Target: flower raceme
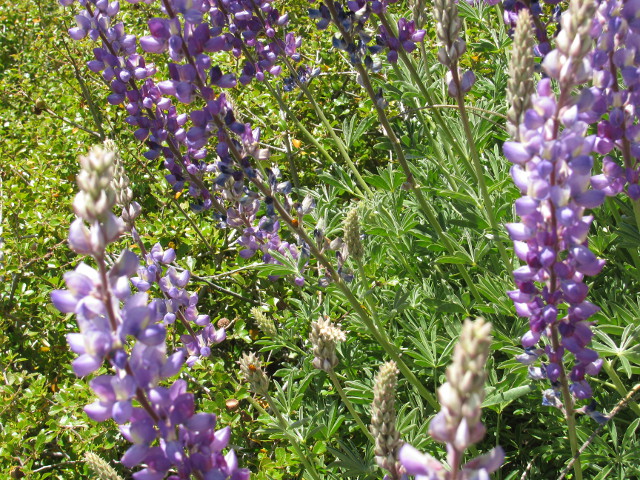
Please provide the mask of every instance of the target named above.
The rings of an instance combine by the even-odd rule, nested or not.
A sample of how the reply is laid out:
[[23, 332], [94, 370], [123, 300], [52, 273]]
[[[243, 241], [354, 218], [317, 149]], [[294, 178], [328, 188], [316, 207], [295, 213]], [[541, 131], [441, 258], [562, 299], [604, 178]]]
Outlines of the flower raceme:
[[[98, 0], [81, 1], [85, 9], [75, 18], [78, 26], [69, 30], [71, 37], [77, 41], [87, 36], [94, 41], [101, 40], [102, 45], [94, 50], [94, 60], [88, 62], [89, 69], [100, 74], [113, 91], [108, 100], [112, 105], [124, 104], [128, 114], [126, 122], [137, 128], [134, 134], [137, 140], [145, 142], [149, 150], [144, 155], [150, 159], [164, 157], [169, 174], [166, 178], [178, 192], [187, 186], [192, 197], [200, 200], [199, 207], [204, 210], [216, 206], [216, 193], [206, 186], [206, 176], [225, 173], [223, 166], [205, 163], [208, 153], [205, 147], [208, 139], [220, 136], [219, 128], [223, 126], [238, 135], [244, 134], [245, 126], [236, 122], [226, 105], [226, 99], [214, 90], [236, 86], [238, 80], [234, 74], [225, 74], [212, 61], [210, 54], [227, 50], [237, 57], [244, 54], [246, 58], [239, 80], [243, 86], [253, 79], [264, 80], [264, 71], [277, 77], [282, 69], [275, 62], [284, 55], [298, 61], [300, 40], [291, 33], [278, 36], [275, 28], [284, 28], [288, 22], [288, 16], [280, 14], [269, 1], [258, 4], [250, 1], [216, 2], [161, 0], [161, 8], [168, 18], [154, 17], [148, 21], [149, 34], [139, 39], [125, 32], [123, 23], [115, 21], [120, 9], [118, 2], [109, 3]], [[145, 61], [144, 53], [158, 54], [167, 53], [170, 59], [168, 80], [157, 82], [153, 78], [157, 71], [154, 65]], [[174, 97], [178, 104], [207, 103], [206, 109], [180, 113], [170, 97]], [[219, 125], [214, 125], [211, 115], [221, 115]], [[74, 0], [62, 0], [62, 5], [70, 5]], [[223, 144], [216, 150], [224, 150]]]
[[454, 351], [452, 364], [447, 368], [446, 374], [447, 382], [438, 388], [438, 399], [443, 409], [430, 421], [429, 434], [434, 440], [446, 444], [448, 469], [444, 464], [427, 454], [423, 454], [409, 444], [402, 446], [399, 452], [399, 459], [407, 474], [416, 476], [416, 480], [437, 480], [488, 479], [490, 474], [500, 467], [504, 459], [504, 453], [501, 447], [497, 447], [487, 454], [479, 456], [462, 465], [463, 453], [472, 445], [483, 439], [486, 429], [480, 420], [482, 403], [485, 396], [484, 386], [486, 379], [485, 365], [489, 354], [491, 340], [490, 336], [491, 324], [486, 322], [481, 317], [474, 321], [466, 320]]
[[[624, 2], [617, 0], [607, 0], [599, 3], [592, 35], [597, 44], [593, 54], [593, 86], [591, 90], [595, 100], [590, 121], [597, 123], [597, 138], [594, 148], [599, 154], [607, 155], [603, 162], [603, 173], [594, 178], [594, 186], [602, 190], [608, 195], [616, 195], [624, 190], [633, 201], [640, 200], [640, 149], [638, 119], [640, 76], [640, 60], [637, 54], [637, 45], [640, 38], [640, 29], [638, 22], [640, 7], [637, 2]], [[617, 164], [612, 154], [617, 151], [623, 160], [622, 165]]]
[[[222, 225], [238, 229], [241, 233], [238, 243], [242, 248], [240, 255], [246, 259], [261, 251], [265, 263], [278, 263], [269, 252], [275, 250], [294, 259], [300, 258], [297, 245], [281, 240], [279, 232], [280, 223], [270, 199], [251, 190], [250, 179], [268, 183], [273, 195], [287, 195], [291, 188], [289, 182], [278, 182], [279, 172], [274, 168], [263, 172], [253, 167], [252, 160], [263, 161], [269, 158], [269, 150], [259, 147], [260, 131], [237, 120], [233, 107], [221, 89], [248, 84], [252, 79], [265, 80], [265, 72], [274, 77], [280, 74], [281, 68], [278, 63], [283, 57], [297, 62], [300, 39], [282, 31], [288, 23], [288, 16], [275, 9], [270, 1], [257, 3], [249, 0], [235, 0], [230, 2], [165, 0], [159, 2], [164, 17], [155, 17], [148, 20], [149, 34], [138, 39], [125, 33], [123, 24], [115, 21], [120, 6], [97, 0], [81, 1], [84, 11], [75, 18], [78, 26], [68, 31], [74, 39], [88, 38], [101, 41], [101, 47], [94, 49], [94, 60], [88, 62], [89, 69], [101, 75], [113, 91], [108, 98], [109, 103], [124, 106], [128, 116], [125, 121], [135, 128], [134, 137], [148, 147], [144, 155], [148, 160], [163, 159], [168, 172], [166, 178], [175, 191], [187, 190], [193, 199], [192, 209], [196, 211], [214, 210]], [[224, 51], [245, 59], [240, 77], [225, 73], [212, 62], [211, 54]], [[146, 53], [169, 56], [169, 80], [156, 81], [157, 68], [143, 58]], [[301, 274], [293, 279], [298, 286], [305, 282]], [[267, 215], [257, 217], [262, 205]], [[62, 4], [69, 5], [74, 2], [66, 0]]]
[[[188, 393], [186, 382], [182, 380], [170, 381], [180, 370], [185, 360], [185, 349], [169, 352], [166, 342], [166, 329], [174, 299], [151, 299], [140, 281], [138, 293], [131, 293], [130, 280], [141, 267], [138, 257], [126, 249], [111, 266], [107, 265], [106, 247], [125, 231], [125, 223], [111, 212], [116, 196], [113, 188], [114, 152], [95, 146], [87, 156], [80, 158], [82, 169], [78, 177], [80, 191], [74, 202], [74, 208], [79, 218], [73, 222], [69, 235], [69, 246], [77, 253], [91, 255], [97, 266], [97, 270], [84, 263], [64, 276], [67, 289], [52, 292], [52, 302], [62, 313], [75, 313], [80, 331], [66, 336], [71, 349], [79, 355], [73, 363], [74, 372], [79, 376], [87, 376], [102, 367], [106, 360], [113, 370], [113, 374], [103, 374], [93, 378], [89, 384], [99, 398], [85, 408], [87, 415], [95, 421], [114, 420], [124, 437], [133, 444], [122, 457], [122, 463], [129, 469], [141, 464], [145, 467], [132, 475], [135, 480], [177, 479], [248, 479], [249, 471], [239, 468], [234, 451], [222, 454], [230, 439], [230, 428], [215, 430], [216, 415], [196, 412], [193, 394]], [[164, 251], [157, 245], [148, 255], [147, 261], [168, 262], [176, 256], [172, 251]], [[165, 290], [180, 297], [187, 275]], [[150, 270], [155, 263], [142, 268]]]
[[397, 63], [399, 50], [409, 52], [415, 50], [417, 43], [423, 41], [426, 31], [421, 29], [417, 29], [414, 21], [401, 18], [393, 28], [397, 28], [396, 32], [391, 31], [380, 22], [374, 42], [374, 34], [369, 28], [367, 23], [371, 15], [383, 17], [386, 13], [388, 5], [398, 0], [356, 0], [346, 2], [346, 5], [339, 2], [319, 2], [318, 8], [309, 8], [309, 17], [317, 21], [316, 25], [319, 30], [324, 30], [332, 23], [337, 27], [339, 32], [334, 36], [333, 46], [347, 53], [352, 64], [363, 64], [369, 69], [376, 71], [380, 70], [381, 63], [373, 59], [371, 55], [386, 52], [387, 60], [392, 63]]
[[[507, 225], [517, 257], [527, 264], [513, 271], [517, 289], [508, 293], [515, 304], [518, 315], [528, 317], [530, 329], [522, 338], [524, 348], [533, 349], [544, 335], [550, 339], [544, 350], [549, 361], [541, 367], [542, 375], [554, 383], [564, 378], [564, 352], [569, 351], [576, 359], [569, 375], [572, 395], [579, 400], [591, 397], [592, 390], [584, 377], [597, 374], [602, 364], [596, 352], [588, 347], [592, 336], [590, 317], [599, 309], [587, 300], [588, 289], [583, 277], [597, 275], [605, 264], [588, 249], [587, 236], [593, 217], [585, 214], [586, 209], [598, 207], [604, 201], [604, 192], [591, 188], [595, 136], [587, 133], [587, 119], [594, 97], [588, 89], [583, 89], [578, 96], [571, 96], [571, 90], [588, 80], [591, 69], [588, 55], [591, 43], [589, 32], [595, 9], [594, 3], [574, 1], [561, 21], [563, 28], [558, 37], [557, 48], [546, 56], [542, 66], [549, 77], [540, 81], [530, 109], [526, 111], [518, 132], [519, 141], [505, 142], [504, 154], [513, 164], [510, 174], [523, 195], [514, 205], [521, 222]], [[552, 91], [551, 79], [556, 80], [560, 87], [559, 98]]]

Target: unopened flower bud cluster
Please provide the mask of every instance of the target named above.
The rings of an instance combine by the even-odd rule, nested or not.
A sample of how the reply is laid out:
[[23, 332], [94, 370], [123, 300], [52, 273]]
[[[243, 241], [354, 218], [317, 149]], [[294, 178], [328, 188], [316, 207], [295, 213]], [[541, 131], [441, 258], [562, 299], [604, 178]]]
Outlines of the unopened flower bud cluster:
[[352, 208], [347, 215], [344, 222], [344, 240], [347, 246], [348, 254], [357, 261], [361, 261], [364, 255], [364, 250], [360, 236], [360, 229], [358, 212], [357, 208]]
[[332, 370], [339, 362], [336, 352], [336, 343], [345, 341], [346, 337], [344, 332], [327, 318], [321, 318], [311, 323], [311, 332], [309, 338], [313, 348], [313, 353], [314, 357], [313, 362], [314, 367], [328, 372]]
[[390, 472], [393, 479], [399, 477], [398, 451], [402, 444], [399, 433], [396, 428], [396, 419], [395, 400], [398, 370], [395, 362], [391, 361], [382, 365], [374, 381], [371, 426], [371, 432], [375, 440], [375, 456], [378, 466]]
[[270, 316], [266, 315], [266, 313], [258, 307], [254, 307], [250, 310], [252, 315], [259, 327], [267, 336], [274, 337], [278, 334], [273, 320]]
[[238, 362], [245, 381], [249, 384], [252, 391], [260, 395], [265, 396], [268, 394], [269, 383], [269, 379], [263, 370], [261, 360], [252, 352], [248, 354], [244, 354], [239, 362]]
[[535, 90], [534, 81], [534, 70], [535, 66], [533, 54], [533, 34], [532, 19], [528, 9], [522, 9], [519, 14], [514, 37], [511, 60], [509, 66], [509, 78], [507, 86], [507, 104], [509, 108], [507, 115], [507, 125], [509, 133], [512, 137], [517, 138], [519, 125], [523, 122], [525, 113], [531, 106], [531, 98]]
[[[483, 439], [486, 430], [480, 420], [482, 403], [485, 397], [484, 386], [486, 378], [485, 365], [489, 354], [491, 325], [479, 317], [474, 321], [467, 319], [464, 324], [457, 344], [454, 350], [453, 360], [446, 372], [447, 382], [438, 389], [438, 399], [443, 409], [430, 421], [429, 433], [433, 439], [446, 444], [448, 455], [447, 459], [448, 467], [428, 454], [423, 454], [409, 444], [404, 444], [399, 453], [400, 462], [409, 475], [424, 475], [423, 478], [449, 480], [470, 479], [488, 479], [490, 474], [498, 469], [504, 460], [504, 453], [501, 447], [497, 447], [488, 453], [477, 457], [461, 466], [461, 462], [466, 449]], [[464, 472], [462, 476], [453, 472]]]

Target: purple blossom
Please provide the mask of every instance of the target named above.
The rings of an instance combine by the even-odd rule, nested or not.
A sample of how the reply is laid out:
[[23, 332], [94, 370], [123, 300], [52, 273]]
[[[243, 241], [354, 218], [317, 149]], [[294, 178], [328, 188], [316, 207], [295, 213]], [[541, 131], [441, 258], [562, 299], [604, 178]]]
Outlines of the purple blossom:
[[[86, 376], [96, 371], [107, 361], [115, 373], [97, 376], [89, 382], [98, 399], [84, 408], [88, 416], [98, 422], [112, 419], [119, 425], [123, 436], [133, 444], [122, 457], [121, 462], [130, 469], [141, 464], [145, 467], [132, 475], [137, 479], [188, 478], [194, 474], [199, 477], [241, 480], [249, 479], [249, 471], [239, 468], [233, 449], [223, 456], [229, 440], [229, 428], [215, 431], [216, 415], [195, 412], [193, 395], [186, 392], [186, 382], [178, 380], [171, 384], [169, 379], [178, 373], [184, 361], [185, 351], [168, 352], [166, 342], [166, 304], [164, 300], [150, 300], [146, 292], [131, 293], [129, 280], [139, 268], [139, 258], [126, 249], [111, 266], [107, 265], [105, 252], [108, 244], [116, 240], [125, 227], [112, 231], [118, 220], [110, 211], [116, 201], [112, 187], [114, 154], [110, 151], [94, 148], [87, 157], [81, 157], [82, 170], [77, 180], [81, 190], [73, 204], [79, 217], [70, 231], [70, 244], [84, 253], [90, 253], [97, 264], [97, 270], [81, 262], [74, 272], [65, 273], [66, 290], [57, 290], [52, 293], [52, 303], [64, 313], [75, 313], [80, 332], [69, 334], [67, 338], [71, 349], [79, 355], [73, 362], [74, 372], [79, 376]], [[175, 252], [156, 245], [147, 256], [145, 270], [149, 282], [168, 279], [162, 290], [178, 298], [186, 297], [183, 289], [189, 278], [188, 272], [180, 274], [170, 267], [163, 278], [159, 265], [175, 260]], [[198, 316], [194, 308], [198, 298], [192, 295], [186, 299], [189, 305], [184, 311], [187, 318], [205, 326], [198, 338], [208, 345], [221, 341], [224, 336], [212, 329], [206, 316]], [[85, 228], [88, 232], [89, 242], [85, 245]]]
[[[518, 315], [528, 317], [530, 329], [522, 338], [522, 344], [530, 353], [520, 358], [530, 366], [542, 352], [534, 348], [544, 335], [551, 341], [544, 349], [549, 362], [541, 368], [529, 367], [534, 377], [546, 376], [553, 384], [564, 377], [564, 352], [573, 354], [574, 362], [569, 375], [573, 396], [578, 399], [589, 398], [592, 393], [584, 376], [597, 374], [601, 365], [596, 352], [588, 347], [592, 336], [590, 317], [600, 309], [586, 300], [588, 288], [584, 283], [584, 277], [597, 275], [605, 264], [588, 249], [587, 236], [593, 217], [585, 214], [586, 208], [595, 208], [604, 201], [604, 192], [590, 188], [595, 136], [588, 134], [587, 115], [593, 103], [593, 96], [571, 98], [568, 94], [572, 88], [586, 81], [591, 70], [588, 59], [590, 13], [586, 8], [571, 17], [566, 13], [562, 20], [563, 29], [558, 38], [558, 48], [547, 55], [542, 65], [549, 76], [539, 82], [532, 109], [526, 112], [524, 122], [520, 127], [519, 142], [505, 142], [504, 155], [513, 163], [511, 174], [523, 196], [516, 202], [516, 212], [521, 222], [506, 225], [514, 244], [515, 253], [525, 264], [513, 272], [518, 289], [508, 293], [514, 302]], [[560, 83], [560, 95], [557, 99], [551, 87], [551, 77]], [[554, 397], [545, 395], [546, 404], [555, 405]]]
[[615, 195], [624, 190], [633, 201], [640, 199], [640, 189], [638, 185], [640, 177], [640, 143], [638, 143], [638, 117], [640, 78], [640, 61], [635, 53], [637, 44], [640, 38], [640, 28], [637, 21], [639, 6], [633, 2], [623, 2], [616, 0], [609, 0], [600, 2], [591, 34], [598, 44], [593, 54], [593, 86], [589, 91], [593, 99], [593, 106], [588, 120], [597, 124], [597, 134], [595, 148], [598, 153], [606, 155], [617, 150], [622, 158], [622, 166], [616, 163], [613, 156], [606, 156], [603, 162], [603, 173], [593, 177], [592, 181], [595, 188], [601, 190], [607, 195]]
[[[352, 64], [362, 64], [367, 68], [375, 72], [381, 68], [381, 63], [370, 56], [386, 51], [387, 60], [392, 63], [397, 62], [399, 50], [410, 52], [416, 49], [416, 43], [423, 41], [425, 30], [416, 29], [415, 23], [404, 18], [399, 18], [397, 26], [397, 34], [385, 27], [387, 5], [396, 1], [381, 0], [356, 0], [348, 1], [345, 5], [338, 2], [333, 2], [329, 5], [322, 2], [317, 9], [313, 8], [309, 9], [309, 17], [317, 21], [317, 28], [324, 31], [331, 22], [338, 28], [338, 32], [333, 39], [333, 46], [347, 53]], [[367, 31], [367, 22], [372, 15], [376, 15], [385, 20], [380, 23], [374, 44], [372, 44], [373, 36]], [[333, 7], [334, 13], [330, 12]]]
[[[191, 208], [195, 211], [215, 209], [222, 224], [247, 231], [243, 235], [252, 246], [252, 236], [257, 233], [265, 261], [276, 263], [268, 250], [287, 251], [297, 259], [297, 246], [280, 239], [277, 233], [261, 227], [277, 222], [277, 217], [265, 198], [268, 220], [254, 227], [255, 215], [244, 215], [243, 223], [234, 222], [235, 211], [244, 211], [247, 203], [253, 204], [260, 196], [251, 191], [246, 183], [257, 176], [250, 159], [262, 161], [268, 159], [269, 151], [259, 147], [260, 132], [237, 120], [225, 95], [218, 90], [248, 84], [253, 78], [264, 80], [265, 72], [276, 77], [281, 73], [280, 59], [286, 58], [296, 62], [299, 58], [300, 39], [290, 32], [284, 32], [289, 16], [281, 14], [269, 1], [258, 4], [249, 0], [218, 2], [163, 0], [160, 6], [165, 17], [153, 17], [148, 22], [148, 35], [140, 37], [140, 52], [167, 55], [172, 60], [168, 65], [169, 77], [161, 82], [151, 78], [158, 72], [137, 50], [136, 37], [125, 34], [123, 24], [115, 24], [116, 5], [109, 7], [100, 0], [82, 2], [84, 10], [77, 20], [81, 32], [71, 31], [72, 36], [78, 39], [87, 35], [101, 42], [88, 66], [93, 72], [101, 74], [112, 90], [107, 100], [113, 105], [124, 104], [128, 115], [126, 122], [135, 128], [134, 137], [146, 145], [145, 157], [151, 161], [162, 157], [168, 172], [166, 179], [177, 193], [186, 189], [194, 200]], [[237, 57], [246, 56], [240, 79], [214, 65], [209, 53], [227, 51]], [[161, 269], [147, 258], [147, 264], [133, 281], [143, 291], [149, 288]], [[73, 237], [78, 249], [90, 254], [91, 246], [87, 230], [78, 226]], [[185, 301], [171, 277], [163, 281], [165, 295], [184, 306]], [[176, 313], [176, 304], [167, 307], [169, 318]], [[274, 184], [274, 194], [286, 194]], [[252, 249], [244, 249], [240, 255], [248, 257]], [[110, 233], [120, 228], [113, 223]], [[295, 281], [300, 284], [302, 277], [298, 276]]]

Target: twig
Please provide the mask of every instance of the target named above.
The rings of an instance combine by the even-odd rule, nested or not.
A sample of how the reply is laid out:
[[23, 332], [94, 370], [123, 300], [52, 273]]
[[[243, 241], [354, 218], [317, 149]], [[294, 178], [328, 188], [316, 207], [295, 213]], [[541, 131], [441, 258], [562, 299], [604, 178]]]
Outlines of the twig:
[[593, 433], [579, 449], [567, 465], [563, 470], [557, 480], [562, 480], [572, 467], [574, 463], [579, 457], [593, 441], [613, 417], [621, 410], [625, 407], [640, 390], [640, 383], [637, 384], [628, 392], [626, 396], [619, 401], [609, 414], [607, 419], [603, 424], [599, 425]]
[[83, 463], [80, 461], [70, 460], [68, 461], [60, 462], [60, 463], [52, 465], [46, 465], [31, 471], [31, 473], [34, 473], [39, 472], [58, 467], [65, 465], [71, 465], [79, 463]]
[[202, 277], [201, 278], [206, 280], [211, 279], [221, 278], [227, 276], [232, 275], [241, 271], [249, 269], [252, 269], [258, 266], [264, 264], [260, 262], [255, 262], [255, 263], [248, 265], [243, 266], [236, 269], [230, 270], [229, 271], [218, 274]]
[[[102, 139], [101, 134], [79, 124], [60, 115], [45, 104], [43, 108], [42, 106], [40, 109], [66, 124], [79, 129], [99, 139]], [[31, 102], [35, 105], [35, 102], [31, 96], [26, 92], [21, 90], [20, 93]]]
[[[506, 131], [506, 126], [499, 123], [479, 113], [484, 113], [496, 116], [503, 119], [507, 119], [505, 115], [492, 111], [484, 109], [478, 107], [466, 106], [467, 109], [472, 111], [484, 120], [489, 122], [493, 125], [505, 131]], [[431, 105], [415, 108], [409, 109], [399, 114], [390, 118], [393, 119], [418, 111], [431, 109], [444, 108], [459, 109], [458, 105], [440, 104], [435, 105]]]
[[198, 276], [191, 273], [191, 277], [197, 280], [201, 281], [205, 283], [215, 290], [220, 292], [225, 293], [239, 299], [251, 304], [256, 305], [261, 305], [260, 302], [250, 299], [232, 291], [227, 289], [212, 282], [203, 277]]
[[526, 469], [523, 473], [520, 479], [521, 480], [526, 480], [527, 477], [529, 472], [531, 469], [535, 460], [536, 460], [537, 456], [534, 456], [529, 462]]

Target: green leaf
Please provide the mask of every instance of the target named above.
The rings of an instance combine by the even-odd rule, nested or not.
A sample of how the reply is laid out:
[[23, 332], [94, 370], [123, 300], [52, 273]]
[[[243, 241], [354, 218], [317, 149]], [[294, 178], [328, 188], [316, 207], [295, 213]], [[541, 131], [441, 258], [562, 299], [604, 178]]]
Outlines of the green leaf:
[[482, 405], [482, 408], [500, 404], [503, 407], [517, 399], [538, 389], [532, 385], [526, 385], [513, 388], [505, 392], [499, 392], [488, 395]]
[[447, 255], [440, 257], [434, 263], [443, 264], [464, 264], [471, 265], [474, 263], [470, 259], [461, 253], [457, 253], [455, 256]]

